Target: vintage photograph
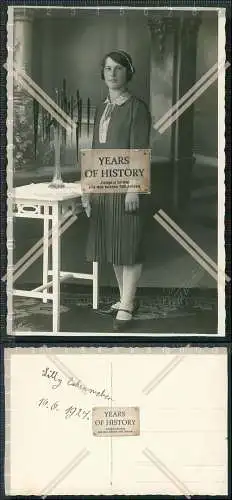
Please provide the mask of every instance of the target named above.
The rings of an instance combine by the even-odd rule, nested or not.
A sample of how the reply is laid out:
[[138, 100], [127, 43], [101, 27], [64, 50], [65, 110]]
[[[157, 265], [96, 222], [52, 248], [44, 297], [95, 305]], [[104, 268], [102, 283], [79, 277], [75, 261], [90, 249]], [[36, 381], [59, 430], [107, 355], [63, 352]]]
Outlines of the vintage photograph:
[[225, 273], [224, 216], [225, 187], [224, 183], [225, 149], [224, 135], [225, 75], [227, 67], [225, 56], [225, 10], [216, 8], [109, 8], [31, 7], [8, 7], [8, 59], [6, 64], [8, 105], [8, 162], [7, 173], [8, 195], [8, 272], [5, 278], [8, 295], [8, 335], [59, 335], [160, 337], [165, 336], [225, 336], [225, 285], [229, 278]]

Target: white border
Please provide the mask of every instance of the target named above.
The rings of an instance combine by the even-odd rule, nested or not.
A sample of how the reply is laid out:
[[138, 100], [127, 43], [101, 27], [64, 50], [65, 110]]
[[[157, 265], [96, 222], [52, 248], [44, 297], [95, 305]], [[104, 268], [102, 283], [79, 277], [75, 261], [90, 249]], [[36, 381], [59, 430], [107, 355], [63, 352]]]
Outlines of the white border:
[[[8, 311], [12, 311], [7, 315], [7, 332], [10, 331], [9, 335], [18, 336], [49, 336], [55, 338], [62, 336], [103, 337], [116, 337], [115, 333], [81, 332], [60, 332], [55, 335], [51, 332], [22, 331], [18, 332], [17, 331], [12, 332], [12, 321], [13, 303], [12, 299], [13, 279], [12, 273], [13, 263], [13, 250], [12, 246], [13, 238], [13, 228], [12, 201], [11, 197], [13, 185], [13, 147], [13, 99], [8, 99], [7, 125], [8, 123], [7, 138], [8, 143], [7, 150], [7, 160], [10, 167], [7, 167], [8, 203], [7, 228], [8, 269], [7, 290], [7, 299]], [[144, 11], [144, 16], [147, 11], [162, 11], [166, 10], [175, 11], [218, 11], [218, 63], [225, 61], [225, 21], [226, 9], [215, 7], [157, 7], [103, 6], [49, 6], [40, 5], [38, 6], [24, 5], [8, 7], [8, 21], [7, 25], [8, 37], [8, 57], [7, 64], [8, 68], [7, 83], [7, 95], [13, 95], [13, 75], [10, 70], [13, 59], [13, 50], [9, 50], [9, 47], [13, 47], [13, 29], [14, 9], [37, 9], [50, 10], [54, 9], [85, 10], [105, 11], [106, 10], [118, 10], [121, 15], [127, 10], [131, 10]], [[221, 70], [218, 74], [218, 266], [221, 272], [225, 272], [225, 250], [224, 227], [225, 203], [225, 150], [225, 70]], [[181, 337], [186, 338], [190, 337], [209, 338], [225, 337], [225, 278], [223, 281], [219, 276], [218, 285], [218, 333], [214, 334], [210, 334], [188, 333], [184, 334], [172, 333], [120, 333], [120, 337], [150, 337], [154, 338], [161, 337]]]
[[[225, 277], [225, 263], [226, 261], [225, 248], [225, 224], [224, 220], [225, 214], [225, 69], [221, 69], [218, 73], [218, 270], [219, 268]], [[225, 303], [225, 278], [221, 279], [218, 273], [218, 336], [225, 337], [225, 322], [226, 318]], [[226, 63], [226, 56], [225, 52], [226, 38], [225, 33], [226, 9], [220, 9], [218, 13], [218, 63]]]
[[151, 333], [136, 333], [130, 332], [117, 334], [117, 332], [114, 333], [110, 332], [75, 332], [60, 332], [55, 335], [54, 336], [53, 332], [19, 331], [15, 330], [12, 336], [38, 337], [43, 336], [51, 337], [55, 340], [61, 336], [64, 337], [75, 337], [75, 341], [79, 337], [99, 337], [99, 339], [112, 337], [113, 338], [117, 337], [117, 343], [119, 338], [123, 337], [142, 338], [146, 339], [148, 337], [155, 339], [161, 337], [166, 338], [170, 337], [173, 338], [180, 337], [187, 338], [196, 337], [203, 340], [206, 338], [217, 339], [219, 335], [218, 333], [212, 334], [188, 333]]
[[122, 12], [126, 10], [139, 10], [148, 11], [157, 10], [161, 11], [168, 10], [175, 11], [173, 10], [192, 11], [216, 11], [225, 10], [218, 7], [197, 7], [193, 5], [192, 7], [174, 7], [162, 6], [152, 7], [130, 6], [105, 6], [97, 6], [99, 5], [93, 6], [78, 6], [61, 5], [59, 4], [54, 6], [46, 5], [22, 5], [14, 6], [14, 8], [27, 9], [33, 9], [35, 8], [47, 10], [58, 9], [81, 10], [118, 10]]
[[13, 296], [12, 292], [13, 288], [13, 216], [12, 196], [13, 189], [13, 75], [12, 71], [13, 67], [13, 51], [14, 43], [13, 39], [14, 35], [13, 33], [14, 21], [14, 7], [9, 5], [8, 10], [7, 35], [7, 48], [8, 52], [7, 63], [7, 171], [6, 175], [7, 185], [7, 284], [6, 288], [7, 292], [7, 311], [11, 311], [7, 313], [7, 332], [12, 330], [13, 300]]

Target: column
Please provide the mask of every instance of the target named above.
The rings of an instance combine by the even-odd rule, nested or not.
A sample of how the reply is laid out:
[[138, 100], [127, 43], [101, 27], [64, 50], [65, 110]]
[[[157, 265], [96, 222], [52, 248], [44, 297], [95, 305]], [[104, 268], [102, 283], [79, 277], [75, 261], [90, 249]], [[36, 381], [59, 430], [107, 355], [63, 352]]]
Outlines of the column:
[[[174, 170], [173, 163], [173, 138], [175, 125], [167, 126], [165, 131], [155, 129], [154, 126], [163, 118], [173, 105], [175, 97], [174, 95], [175, 87], [175, 45], [176, 33], [178, 29], [178, 18], [173, 16], [168, 16], [168, 12], [164, 12], [160, 13], [156, 12], [150, 16], [149, 14], [148, 23], [151, 40], [150, 101], [150, 107], [153, 125], [151, 131], [151, 143], [153, 166], [151, 170], [151, 178], [152, 190], [154, 197], [154, 203], [161, 207], [170, 211], [172, 203]], [[159, 187], [157, 190], [157, 177]]]
[[[147, 21], [151, 32], [151, 111], [156, 123], [194, 84], [196, 79], [197, 34], [200, 23], [199, 13], [194, 14], [190, 13], [180, 14], [176, 11], [171, 17], [166, 12], [155, 15]], [[152, 151], [154, 156], [162, 157], [166, 160], [167, 166], [165, 170], [168, 184], [166, 188], [171, 205], [176, 210], [181, 209], [186, 206], [190, 198], [191, 188], [191, 175], [194, 162], [193, 151], [193, 140], [194, 106], [192, 105], [163, 132], [152, 131]]]
[[[153, 123], [157, 123], [173, 105], [173, 84], [174, 62], [174, 36], [177, 20], [173, 17], [168, 17], [166, 12], [159, 14], [156, 12], [153, 17], [149, 17], [148, 24], [150, 30], [151, 42], [151, 63], [150, 86], [150, 104]], [[171, 158], [171, 142], [172, 128], [170, 127], [163, 133], [152, 129], [151, 142], [153, 157], [161, 157], [169, 161]]]
[[33, 14], [30, 9], [16, 8], [14, 10], [14, 55], [15, 63], [20, 65], [24, 67], [25, 71], [30, 75], [31, 74], [32, 54], [32, 43], [33, 21]]
[[[33, 167], [35, 162], [34, 153], [34, 126], [33, 99], [21, 85], [14, 79], [14, 119], [13, 123], [14, 129], [14, 170], [21, 170], [27, 167]], [[24, 8], [14, 8], [14, 60], [15, 64], [20, 66], [26, 73], [27, 75], [31, 76], [32, 61], [33, 53], [32, 54], [33, 16], [31, 10]]]
[[[195, 159], [193, 155], [194, 133], [194, 113], [195, 111], [194, 104], [191, 104], [176, 121], [176, 125], [174, 129], [173, 140], [174, 173], [173, 196], [173, 204], [176, 210], [183, 209], [187, 206], [191, 196], [192, 174]], [[181, 18], [177, 35], [176, 60], [176, 91], [175, 102], [184, 95], [196, 82], [197, 37], [198, 31], [200, 24], [200, 15], [191, 13]]]

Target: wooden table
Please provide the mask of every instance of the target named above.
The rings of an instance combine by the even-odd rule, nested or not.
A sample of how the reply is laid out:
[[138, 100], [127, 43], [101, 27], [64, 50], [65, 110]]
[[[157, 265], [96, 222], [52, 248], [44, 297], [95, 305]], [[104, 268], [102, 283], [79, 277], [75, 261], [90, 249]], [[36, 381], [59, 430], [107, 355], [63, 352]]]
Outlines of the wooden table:
[[[71, 278], [91, 280], [93, 284], [93, 309], [97, 309], [98, 305], [98, 262], [93, 262], [92, 274], [82, 273], [67, 272], [60, 271], [61, 263], [61, 258], [60, 245], [61, 235], [76, 219], [78, 215], [83, 211], [81, 203], [81, 189], [80, 182], [75, 183], [66, 183], [63, 188], [56, 189], [49, 187], [48, 183], [31, 184], [14, 188], [13, 197], [13, 216], [23, 218], [43, 219], [43, 238], [20, 260], [24, 260], [24, 265], [23, 272], [34, 262], [33, 257], [33, 248], [40, 248], [40, 250], [36, 250], [38, 255], [43, 255], [43, 284], [32, 290], [22, 290], [13, 288], [13, 295], [37, 298], [41, 298], [45, 303], [50, 299], [53, 304], [53, 333], [58, 333], [60, 328], [60, 283], [66, 279]], [[49, 250], [50, 244], [52, 249], [51, 268], [49, 270]], [[48, 282], [50, 275], [53, 278]], [[17, 272], [15, 276], [17, 280]]]

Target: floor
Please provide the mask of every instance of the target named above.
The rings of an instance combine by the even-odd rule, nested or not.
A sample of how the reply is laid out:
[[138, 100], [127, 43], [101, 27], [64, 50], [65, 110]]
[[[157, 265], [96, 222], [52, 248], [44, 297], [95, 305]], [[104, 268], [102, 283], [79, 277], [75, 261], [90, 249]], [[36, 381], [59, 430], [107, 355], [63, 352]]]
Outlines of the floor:
[[[179, 334], [217, 334], [217, 298], [214, 290], [184, 289], [175, 289], [149, 289], [149, 293], [143, 289], [139, 289], [137, 295], [140, 306], [128, 330], [129, 333], [142, 334], [170, 333]], [[117, 298], [114, 290], [102, 289], [100, 302], [98, 311], [92, 310], [92, 296], [89, 290], [80, 292], [69, 285], [63, 287], [61, 298], [61, 332], [70, 332], [80, 334], [84, 332], [113, 333], [113, 319], [106, 311]], [[35, 299], [14, 297], [14, 332], [52, 332], [52, 307], [50, 303], [44, 304]]]

